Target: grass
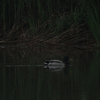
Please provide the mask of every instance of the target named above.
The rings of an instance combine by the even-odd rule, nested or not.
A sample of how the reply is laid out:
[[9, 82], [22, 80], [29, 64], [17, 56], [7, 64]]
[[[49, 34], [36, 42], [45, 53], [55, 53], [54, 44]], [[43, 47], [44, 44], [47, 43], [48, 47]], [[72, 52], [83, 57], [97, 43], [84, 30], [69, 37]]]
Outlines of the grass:
[[[91, 2], [90, 0], [86, 2], [87, 6], [86, 4], [87, 12], [87, 21], [91, 31], [92, 32], [98, 46], [100, 46], [100, 17], [99, 10], [100, 8], [97, 6], [95, 1]], [[100, 3], [98, 0], [98, 5]]]
[[[94, 39], [95, 38], [96, 41], [98, 46], [100, 45], [99, 36], [99, 18], [97, 10], [93, 4], [91, 2], [91, 5], [87, 2], [81, 4], [81, 2], [77, 0], [65, 0], [63, 2], [60, 0], [55, 1], [51, 0], [46, 1], [46, 0], [43, 1], [39, 0], [32, 1], [24, 0], [20, 0], [8, 1], [2, 0], [0, 3], [1, 16], [0, 17], [1, 22], [0, 23], [1, 28], [0, 41], [5, 41], [5, 43], [11, 42], [15, 42], [20, 43], [18, 42], [31, 43], [29, 42], [34, 41], [34, 43], [49, 43], [57, 45], [63, 45], [61, 44], [70, 45], [94, 45], [95, 42]], [[92, 6], [96, 9], [91, 10], [90, 8]], [[94, 17], [98, 18], [95, 21]], [[91, 31], [90, 33], [89, 30], [90, 27]], [[92, 35], [91, 32], [93, 33], [93, 37]], [[84, 0], [81, 1], [84, 2]], [[87, 16], [87, 17], [84, 16], [88, 15]], [[87, 22], [88, 20], [88, 26]], [[88, 29], [88, 27], [89, 24], [89, 27]]]

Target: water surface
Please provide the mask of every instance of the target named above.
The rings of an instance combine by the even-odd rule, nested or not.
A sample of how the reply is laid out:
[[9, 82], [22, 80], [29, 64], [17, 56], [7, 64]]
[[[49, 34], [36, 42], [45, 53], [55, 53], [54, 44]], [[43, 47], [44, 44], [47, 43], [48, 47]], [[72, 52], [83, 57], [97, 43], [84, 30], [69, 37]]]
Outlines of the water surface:
[[[51, 48], [41, 47], [43, 46], [27, 47], [17, 47], [9, 46], [11, 47], [6, 47], [0, 48], [0, 96], [0, 100], [100, 100], [100, 54], [99, 50], [96, 51], [71, 49], [65, 48], [61, 49], [60, 47], [54, 48], [56, 47]], [[54, 71], [49, 70], [43, 68], [43, 61], [47, 59], [57, 59], [62, 60], [65, 55], [68, 55], [71, 59], [70, 63], [71, 65], [70, 67], [65, 69], [66, 70]]]

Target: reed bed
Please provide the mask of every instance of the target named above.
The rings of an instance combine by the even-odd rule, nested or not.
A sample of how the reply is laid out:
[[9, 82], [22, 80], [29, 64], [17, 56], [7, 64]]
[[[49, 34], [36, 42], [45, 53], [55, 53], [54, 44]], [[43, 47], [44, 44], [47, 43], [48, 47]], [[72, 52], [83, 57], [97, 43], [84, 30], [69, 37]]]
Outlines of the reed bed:
[[[95, 3], [90, 3], [84, 0], [81, 1], [84, 3], [82, 3], [78, 0], [64, 0], [63, 2], [60, 0], [55, 1], [51, 0], [46, 1], [46, 0], [43, 1], [39, 0], [32, 1], [24, 0], [20, 0], [8, 1], [2, 0], [0, 3], [1, 16], [0, 17], [1, 22], [0, 23], [1, 28], [0, 41], [1, 45], [3, 43], [21, 44], [25, 44], [29, 45], [42, 43], [44, 44], [63, 45], [69, 45], [88, 46], [96, 46], [96, 42], [99, 47], [100, 40], [99, 31], [99, 16], [97, 11], [99, 8], [94, 9], [95, 7]], [[91, 5], [93, 9], [91, 11]], [[91, 14], [92, 16], [92, 17], [90, 16]], [[93, 32], [93, 37], [92, 35]], [[96, 21], [95, 19], [96, 17]]]
[[100, 16], [99, 12], [100, 10], [100, 6], [99, 8], [100, 1], [96, 0], [97, 1], [93, 0], [91, 3], [91, 0], [90, 0], [86, 1], [87, 6], [86, 4], [86, 6], [87, 10], [86, 8], [87, 12], [87, 20], [89, 27], [91, 31], [92, 32], [97, 44], [97, 46], [100, 46]]

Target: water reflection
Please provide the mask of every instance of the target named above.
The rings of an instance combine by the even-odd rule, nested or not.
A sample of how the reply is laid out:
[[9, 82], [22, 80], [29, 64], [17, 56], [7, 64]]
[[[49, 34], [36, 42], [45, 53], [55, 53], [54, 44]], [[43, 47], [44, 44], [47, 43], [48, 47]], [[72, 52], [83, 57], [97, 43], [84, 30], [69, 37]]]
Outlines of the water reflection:
[[[99, 100], [100, 98], [100, 54], [99, 50], [95, 53], [96, 52], [91, 52], [83, 51], [83, 52], [75, 50], [71, 52], [70, 49], [66, 54], [66, 50], [58, 51], [54, 52], [44, 50], [44, 48], [42, 51], [42, 48], [36, 47], [36, 49], [34, 48], [14, 48], [6, 48], [0, 49], [0, 96], [1, 100]], [[48, 58], [53, 59], [61, 59], [63, 58], [65, 54], [70, 56], [70, 57], [74, 60], [70, 62], [72, 66], [71, 65], [68, 69], [66, 67], [59, 71], [53, 72], [44, 69], [42, 65], [43, 61]], [[36, 66], [36, 65], [40, 65], [40, 66]], [[8, 65], [10, 66], [5, 66]]]
[[69, 69], [70, 63], [69, 62], [69, 58], [70, 57], [66, 56], [62, 59], [64, 60], [56, 60], [58, 59], [54, 60], [55, 59], [51, 60], [47, 60], [43, 62], [45, 66], [45, 67], [43, 68], [48, 69], [52, 71], [59, 71], [64, 70], [65, 73], [68, 67]]

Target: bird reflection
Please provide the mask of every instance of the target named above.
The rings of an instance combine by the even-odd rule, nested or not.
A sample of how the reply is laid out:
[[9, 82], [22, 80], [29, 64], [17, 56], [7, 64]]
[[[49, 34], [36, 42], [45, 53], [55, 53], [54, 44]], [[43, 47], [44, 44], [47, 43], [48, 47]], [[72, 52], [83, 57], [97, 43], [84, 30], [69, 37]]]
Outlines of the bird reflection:
[[69, 58], [68, 56], [65, 56], [62, 61], [60, 60], [47, 60], [43, 62], [45, 66], [45, 67], [43, 68], [48, 69], [52, 71], [59, 71], [63, 70], [64, 73], [68, 73], [68, 68], [70, 67]]

